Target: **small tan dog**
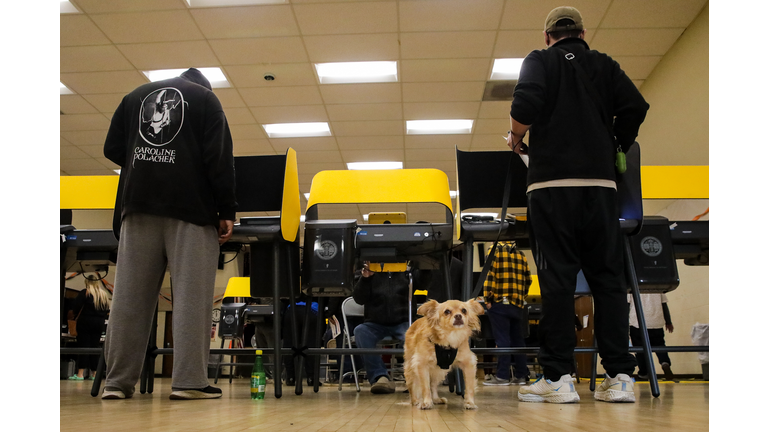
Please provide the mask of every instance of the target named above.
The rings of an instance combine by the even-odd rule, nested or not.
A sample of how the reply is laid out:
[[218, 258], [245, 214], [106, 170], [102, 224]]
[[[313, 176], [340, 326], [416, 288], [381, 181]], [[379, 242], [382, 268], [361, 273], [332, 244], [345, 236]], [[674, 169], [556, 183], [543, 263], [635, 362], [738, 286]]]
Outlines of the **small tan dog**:
[[446, 404], [448, 399], [438, 396], [437, 388], [445, 378], [450, 368], [461, 368], [465, 382], [464, 409], [475, 409], [474, 396], [476, 381], [477, 358], [469, 349], [469, 339], [473, 332], [481, 330], [479, 316], [485, 312], [483, 306], [474, 300], [463, 302], [456, 300], [451, 300], [441, 303], [431, 300], [418, 308], [417, 313], [423, 316], [412, 324], [406, 333], [404, 350], [405, 378], [412, 404], [422, 409], [431, 409], [434, 404]]

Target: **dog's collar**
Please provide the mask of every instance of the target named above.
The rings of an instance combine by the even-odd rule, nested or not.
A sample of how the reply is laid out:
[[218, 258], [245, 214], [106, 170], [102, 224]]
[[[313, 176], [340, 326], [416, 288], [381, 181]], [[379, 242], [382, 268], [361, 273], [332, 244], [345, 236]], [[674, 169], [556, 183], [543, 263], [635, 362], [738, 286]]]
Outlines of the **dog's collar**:
[[442, 369], [449, 369], [453, 363], [457, 355], [458, 348], [446, 347], [434, 343], [437, 362], [438, 366]]

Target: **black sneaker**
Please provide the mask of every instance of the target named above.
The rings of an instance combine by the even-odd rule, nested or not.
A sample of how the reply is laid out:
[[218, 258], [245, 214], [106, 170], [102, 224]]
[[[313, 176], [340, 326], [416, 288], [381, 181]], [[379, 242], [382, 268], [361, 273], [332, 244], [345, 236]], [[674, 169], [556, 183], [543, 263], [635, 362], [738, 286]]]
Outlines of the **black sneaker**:
[[222, 397], [222, 391], [218, 388], [208, 386], [201, 389], [173, 389], [169, 399], [176, 400], [210, 399]]

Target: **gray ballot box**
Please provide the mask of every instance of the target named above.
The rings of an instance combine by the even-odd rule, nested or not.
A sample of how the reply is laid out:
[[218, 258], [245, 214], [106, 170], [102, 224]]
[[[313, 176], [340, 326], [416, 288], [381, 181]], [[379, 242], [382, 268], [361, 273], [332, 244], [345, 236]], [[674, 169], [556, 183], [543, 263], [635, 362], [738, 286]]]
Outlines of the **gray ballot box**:
[[244, 328], [244, 318], [246, 303], [231, 303], [227, 304], [222, 304], [219, 325], [219, 338], [237, 338], [242, 337]]
[[303, 275], [302, 284], [311, 291], [313, 296], [347, 296], [351, 294], [354, 282], [354, 273], [355, 253], [354, 242], [357, 220], [336, 220], [306, 221], [303, 254]]
[[677, 288], [679, 284], [679, 277], [672, 242], [668, 219], [658, 216], [644, 216], [641, 230], [636, 235], [629, 237], [633, 262], [637, 278], [638, 286], [641, 292], [648, 293], [656, 292], [663, 293], [671, 291]]

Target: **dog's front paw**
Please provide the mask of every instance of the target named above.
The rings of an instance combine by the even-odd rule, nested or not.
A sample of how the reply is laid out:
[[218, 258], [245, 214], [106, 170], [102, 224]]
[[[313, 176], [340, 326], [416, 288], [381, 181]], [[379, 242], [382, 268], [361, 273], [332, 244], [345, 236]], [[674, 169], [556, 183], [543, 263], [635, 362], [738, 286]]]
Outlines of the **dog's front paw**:
[[465, 401], [464, 404], [464, 408], [467, 409], [477, 409], [477, 405], [475, 405], [473, 401]]
[[428, 410], [433, 408], [433, 402], [431, 401], [423, 401], [417, 406], [421, 409], [424, 410]]
[[433, 403], [438, 404], [447, 404], [448, 402], [447, 398], [443, 397], [441, 397], [434, 399], [435, 402]]

